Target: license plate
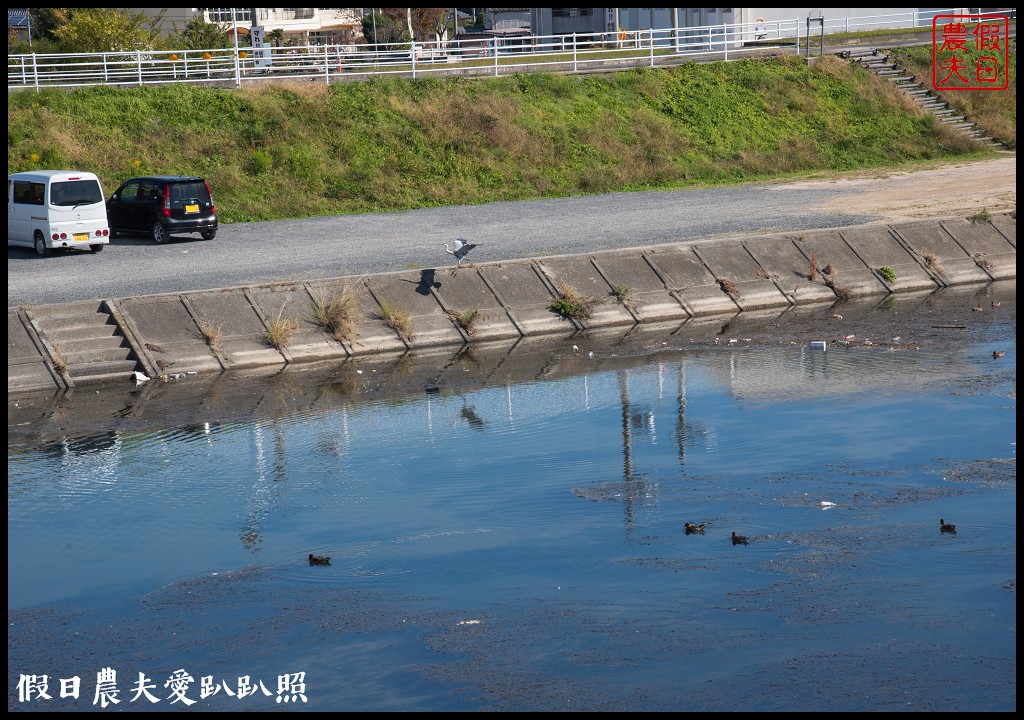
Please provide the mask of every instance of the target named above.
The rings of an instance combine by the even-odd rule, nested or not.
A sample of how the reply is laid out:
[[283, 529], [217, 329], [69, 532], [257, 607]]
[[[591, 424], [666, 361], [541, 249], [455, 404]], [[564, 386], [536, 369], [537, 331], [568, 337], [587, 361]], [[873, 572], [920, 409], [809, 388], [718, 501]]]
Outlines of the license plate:
[[89, 239], [89, 235], [86, 233], [76, 233], [73, 235], [75, 242], [87, 242]]
[[185, 205], [185, 213], [199, 213], [199, 205], [197, 204]]

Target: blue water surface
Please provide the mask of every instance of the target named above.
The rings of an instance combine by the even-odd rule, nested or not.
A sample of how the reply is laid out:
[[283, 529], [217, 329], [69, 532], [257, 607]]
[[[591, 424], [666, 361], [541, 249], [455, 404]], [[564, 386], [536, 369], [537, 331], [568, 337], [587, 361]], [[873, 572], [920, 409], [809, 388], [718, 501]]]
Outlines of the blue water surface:
[[[80, 614], [83, 632], [111, 609], [139, 625], [169, 594], [212, 593], [207, 608], [181, 611], [231, 637], [234, 627], [297, 611], [300, 622], [269, 631], [265, 647], [160, 644], [133, 654], [105, 649], [129, 677], [189, 660], [236, 674], [307, 671], [310, 700], [301, 709], [677, 709], [924, 709], [941, 700], [961, 709], [1014, 709], [1015, 700], [1015, 387], [992, 382], [991, 342], [933, 349], [768, 347], [739, 345], [669, 350], [626, 359], [566, 350], [551, 377], [462, 389], [453, 384], [387, 399], [344, 398], [328, 406], [240, 418], [39, 438], [10, 434], [8, 461], [8, 603], [10, 615], [58, 608]], [[303, 620], [320, 616], [319, 604], [343, 595], [348, 611], [371, 597], [375, 621], [323, 638], [338, 612], [312, 635]], [[844, 670], [858, 686], [843, 700], [814, 700], [810, 688]], [[243, 600], [229, 601], [205, 584], [231, 576], [252, 590]], [[1015, 362], [1015, 335], [1009, 326], [997, 346], [1006, 350], [1002, 368]], [[929, 665], [935, 652], [956, 656], [959, 671]], [[89, 709], [90, 698], [52, 702], [49, 709]], [[308, 553], [330, 555], [330, 567], [310, 567]], [[9, 696], [20, 672], [47, 672], [47, 668], [10, 668]], [[402, 620], [375, 614], [394, 600]], [[706, 524], [704, 534], [685, 535], [686, 521]], [[223, 698], [204, 699], [208, 709], [231, 709]], [[903, 691], [886, 690], [886, 677], [902, 677]], [[957, 534], [940, 533], [939, 518], [957, 525]], [[543, 692], [512, 691], [513, 678]], [[101, 632], [94, 665], [106, 662]], [[748, 545], [733, 545], [732, 531], [748, 537]], [[48, 667], [54, 677], [72, 669]]]

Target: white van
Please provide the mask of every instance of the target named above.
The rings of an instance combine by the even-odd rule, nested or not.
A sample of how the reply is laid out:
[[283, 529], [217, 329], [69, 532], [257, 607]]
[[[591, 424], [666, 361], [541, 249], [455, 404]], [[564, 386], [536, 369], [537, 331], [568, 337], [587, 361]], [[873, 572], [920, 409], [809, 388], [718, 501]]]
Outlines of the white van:
[[34, 247], [37, 253], [43, 257], [55, 248], [79, 248], [99, 252], [108, 244], [110, 235], [104, 195], [98, 177], [90, 172], [63, 170], [41, 170], [9, 174], [8, 179], [8, 245]]

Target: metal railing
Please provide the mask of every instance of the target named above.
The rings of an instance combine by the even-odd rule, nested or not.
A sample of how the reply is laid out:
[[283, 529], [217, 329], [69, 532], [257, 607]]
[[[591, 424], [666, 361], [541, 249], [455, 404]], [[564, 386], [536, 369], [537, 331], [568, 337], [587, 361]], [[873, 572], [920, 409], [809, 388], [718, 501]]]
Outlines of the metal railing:
[[[640, 66], [672, 65], [694, 59], [724, 59], [772, 49], [799, 53], [807, 38], [805, 18], [759, 23], [739, 23], [586, 34], [507, 37], [439, 42], [418, 42], [395, 45], [374, 44], [163, 51], [137, 51], [72, 54], [25, 54], [8, 56], [8, 88], [77, 87], [101, 85], [136, 86], [176, 83], [206, 83], [236, 87], [276, 79], [316, 79], [328, 83], [386, 75], [406, 76], [414, 78], [433, 75], [497, 76], [519, 72], [579, 72]], [[830, 19], [820, 22], [824, 32], [853, 32], [883, 26], [896, 29], [930, 26], [932, 16], [956, 11], [937, 10], [878, 16]]]

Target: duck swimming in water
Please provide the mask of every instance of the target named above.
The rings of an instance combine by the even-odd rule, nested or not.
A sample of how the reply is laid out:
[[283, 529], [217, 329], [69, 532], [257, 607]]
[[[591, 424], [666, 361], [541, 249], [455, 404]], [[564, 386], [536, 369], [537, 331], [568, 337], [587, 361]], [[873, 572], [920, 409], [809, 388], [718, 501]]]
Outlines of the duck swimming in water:
[[316, 565], [325, 566], [330, 565], [330, 557], [326, 556], [319, 556], [309, 553], [308, 560], [310, 565]]
[[684, 528], [687, 535], [692, 534], [704, 534], [705, 529], [705, 525], [704, 523], [697, 525], [686, 521]]
[[956, 534], [956, 526], [953, 524], [946, 524], [944, 519], [940, 519], [940, 532], [945, 533]]
[[737, 535], [734, 530], [732, 533], [732, 544], [735, 545], [741, 544], [748, 545], [748, 538], [745, 536]]

